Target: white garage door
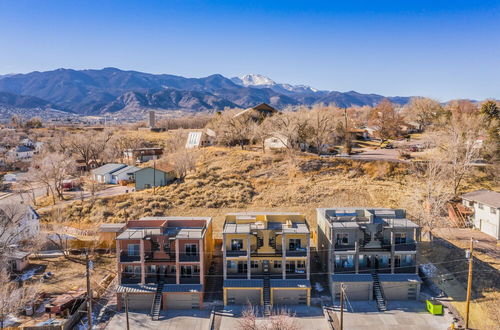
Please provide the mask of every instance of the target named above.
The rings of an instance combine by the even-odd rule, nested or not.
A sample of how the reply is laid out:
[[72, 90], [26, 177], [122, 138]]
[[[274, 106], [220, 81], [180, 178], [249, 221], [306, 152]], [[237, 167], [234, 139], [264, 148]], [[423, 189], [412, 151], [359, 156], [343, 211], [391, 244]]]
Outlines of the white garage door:
[[[353, 283], [344, 283], [345, 291], [346, 295], [347, 295], [349, 300], [369, 300], [370, 294], [370, 283], [362, 283], [357, 282]], [[336, 284], [335, 287], [336, 298], [339, 299], [340, 297], [340, 284]]]
[[496, 238], [497, 238], [497, 227], [493, 224], [483, 219], [481, 219], [481, 226], [480, 230], [485, 233]]
[[[133, 294], [129, 293], [128, 296], [128, 305], [130, 310], [151, 310], [152, 305], [154, 297], [154, 294]], [[125, 304], [122, 305], [125, 306]]]
[[177, 293], [175, 294], [167, 294], [166, 299], [166, 303], [167, 309], [199, 309], [199, 294], [187, 293]]
[[273, 305], [297, 305], [301, 304], [306, 305], [307, 303], [307, 290], [297, 290], [273, 289]]
[[230, 305], [236, 304], [239, 305], [244, 305], [249, 302], [254, 305], [261, 305], [261, 294], [259, 289], [254, 290], [252, 289], [244, 289], [240, 290], [236, 289], [227, 290], [227, 304]]

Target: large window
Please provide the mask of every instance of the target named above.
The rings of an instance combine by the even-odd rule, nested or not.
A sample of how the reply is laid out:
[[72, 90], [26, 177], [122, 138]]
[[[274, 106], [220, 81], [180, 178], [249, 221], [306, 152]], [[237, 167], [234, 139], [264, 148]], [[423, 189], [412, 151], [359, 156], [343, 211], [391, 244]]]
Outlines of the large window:
[[186, 243], [185, 248], [186, 255], [197, 255], [197, 245], [195, 244], [187, 244]]
[[192, 277], [193, 271], [192, 266], [181, 266], [181, 277], [186, 278], [190, 278]]
[[251, 267], [252, 269], [256, 269], [259, 268], [259, 262], [257, 261], [251, 261]]
[[348, 245], [349, 243], [349, 234], [347, 233], [336, 233], [336, 244], [339, 245]]
[[301, 240], [299, 239], [290, 239], [289, 242], [289, 250], [294, 251], [292, 250], [297, 250], [301, 248]]
[[232, 239], [231, 242], [231, 250], [234, 251], [241, 251], [243, 248], [243, 240], [241, 239]]
[[138, 244], [128, 244], [128, 255], [131, 256], [139, 256], [140, 254], [140, 245]]
[[353, 268], [354, 266], [354, 255], [338, 256], [339, 255], [335, 256], [335, 268]]
[[407, 237], [406, 233], [402, 232], [403, 233], [395, 233], [395, 244], [404, 244], [406, 243], [406, 239]]
[[274, 267], [275, 269], [280, 268], [281, 268], [281, 261], [276, 261], [275, 259], [274, 263]]

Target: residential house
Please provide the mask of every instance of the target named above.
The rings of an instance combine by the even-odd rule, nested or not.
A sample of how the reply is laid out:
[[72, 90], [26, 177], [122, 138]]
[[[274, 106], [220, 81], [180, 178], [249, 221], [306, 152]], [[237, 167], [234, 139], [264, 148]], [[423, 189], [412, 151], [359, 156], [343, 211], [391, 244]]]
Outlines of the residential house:
[[370, 300], [375, 299], [381, 310], [385, 309], [386, 300], [413, 300], [418, 299], [421, 281], [418, 275], [417, 258], [417, 244], [420, 240], [420, 227], [406, 218], [405, 211], [400, 209], [366, 208], [318, 208], [317, 212], [318, 234], [318, 249], [321, 259], [327, 270], [333, 300], [338, 299], [342, 282], [349, 300]]
[[224, 285], [223, 289], [225, 305], [242, 304], [249, 302], [255, 305], [264, 305], [268, 310], [271, 306], [282, 305], [310, 304], [310, 231], [305, 217], [298, 213], [276, 212], [252, 212], [248, 213], [233, 213], [226, 215], [223, 230], [223, 273]]
[[147, 167], [146, 168], [142, 168], [134, 172], [135, 184], [135, 189], [138, 190], [149, 189], [154, 187], [158, 187], [165, 186], [172, 182], [176, 179], [175, 173], [172, 169], [165, 171], [157, 168]]
[[109, 184], [113, 183], [113, 179], [112, 175], [113, 173], [118, 171], [119, 170], [127, 167], [127, 165], [123, 164], [110, 163], [105, 165], [104, 165], [92, 170], [91, 169], [92, 178], [94, 181], [105, 184]]
[[1, 216], [0, 223], [2, 224], [3, 228], [0, 234], [0, 243], [10, 245], [17, 244], [25, 240], [27, 240], [37, 236], [40, 231], [40, 217], [36, 211], [31, 206], [27, 206], [23, 204], [16, 205], [0, 205], [0, 218]]
[[212, 219], [208, 217], [172, 217], [149, 217], [128, 221], [125, 230], [117, 236], [116, 241], [118, 272], [118, 287], [117, 291], [118, 309], [123, 309], [125, 294], [127, 295], [129, 309], [153, 311], [157, 314], [160, 309], [182, 309], [201, 308], [203, 303], [206, 275], [213, 251], [212, 230]]
[[123, 181], [126, 182], [134, 182], [135, 178], [134, 174], [141, 169], [139, 167], [131, 166], [126, 166], [126, 167], [119, 169], [111, 174], [111, 183], [117, 184]]
[[236, 114], [234, 117], [247, 116], [252, 120], [258, 123], [262, 122], [265, 118], [273, 115], [279, 112], [277, 110], [266, 103], [262, 103], [258, 105], [257, 106], [246, 109]]
[[485, 189], [479, 190], [467, 193], [461, 196], [463, 205], [471, 209], [474, 212], [469, 217], [474, 227], [487, 234], [497, 239], [500, 239], [500, 193]]
[[76, 162], [76, 170], [81, 172], [85, 172], [96, 168], [99, 167], [99, 162], [94, 160], [91, 160], [90, 159], [88, 167], [84, 159], [76, 159], [75, 164]]
[[15, 249], [9, 249], [9, 250], [5, 252], [3, 257], [4, 257], [6, 262], [8, 266], [8, 270], [12, 272], [22, 272], [29, 264], [29, 257], [31, 253], [29, 252], [22, 251]]
[[213, 130], [207, 128], [203, 130], [199, 131], [195, 131], [189, 132], [185, 148], [188, 149], [203, 147], [213, 145], [215, 140], [216, 134]]
[[152, 148], [146, 148], [128, 149], [124, 150], [124, 157], [127, 162], [131, 164], [135, 164], [142, 163], [152, 160], [157, 160], [162, 156], [163, 152], [163, 148], [157, 147]]
[[17, 161], [28, 162], [32, 159], [35, 152], [35, 150], [34, 149], [23, 145], [19, 145], [19, 146], [13, 148], [8, 151], [6, 155], [7, 159], [11, 161]]

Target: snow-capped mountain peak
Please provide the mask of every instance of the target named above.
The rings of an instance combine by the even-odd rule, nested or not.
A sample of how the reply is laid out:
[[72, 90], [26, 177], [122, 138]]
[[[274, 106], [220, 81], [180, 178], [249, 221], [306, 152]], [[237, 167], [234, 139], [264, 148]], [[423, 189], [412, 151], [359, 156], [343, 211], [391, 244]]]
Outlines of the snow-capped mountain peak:
[[302, 93], [315, 93], [320, 91], [309, 86], [303, 85], [296, 85], [276, 83], [275, 81], [268, 77], [258, 74], [249, 74], [238, 77], [230, 78], [234, 83], [245, 87], [264, 88], [269, 88], [277, 92], [285, 94]]
[[237, 83], [246, 87], [249, 86], [267, 86], [276, 85], [276, 83], [271, 79], [265, 76], [258, 74], [249, 74], [233, 78], [233, 80]]

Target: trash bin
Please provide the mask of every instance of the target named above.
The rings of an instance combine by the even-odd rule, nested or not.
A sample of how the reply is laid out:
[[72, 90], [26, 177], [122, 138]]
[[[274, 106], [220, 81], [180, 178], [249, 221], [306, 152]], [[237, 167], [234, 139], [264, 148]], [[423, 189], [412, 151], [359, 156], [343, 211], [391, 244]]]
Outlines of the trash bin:
[[443, 313], [443, 307], [442, 303], [436, 300], [426, 300], [426, 305], [427, 309], [431, 314], [436, 315], [442, 315]]

